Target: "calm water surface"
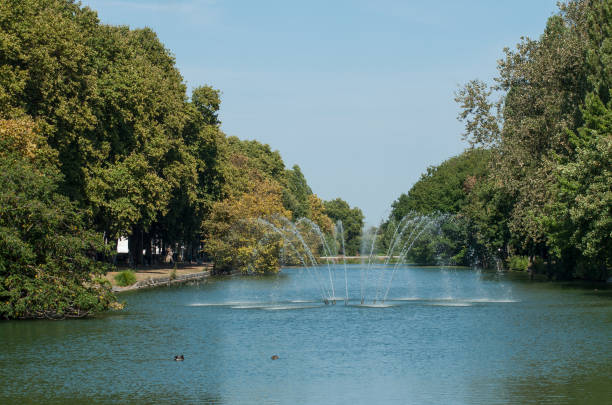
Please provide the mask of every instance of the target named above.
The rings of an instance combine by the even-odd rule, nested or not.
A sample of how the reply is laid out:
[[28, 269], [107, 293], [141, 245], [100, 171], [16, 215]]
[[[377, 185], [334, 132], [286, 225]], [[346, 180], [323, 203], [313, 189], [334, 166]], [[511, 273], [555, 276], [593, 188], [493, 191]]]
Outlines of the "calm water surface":
[[[363, 276], [367, 303], [371, 305], [377, 289], [381, 298], [390, 275], [390, 268], [363, 274], [358, 266], [348, 266], [349, 306], [342, 301], [328, 307], [321, 302], [322, 290], [332, 292], [328, 269], [323, 268], [318, 280], [304, 269], [284, 269], [280, 276], [261, 278], [224, 278], [197, 285], [163, 288], [120, 295], [127, 303], [125, 311], [88, 320], [0, 322], [0, 403], [24, 404], [189, 403], [210, 404], [612, 404], [612, 291], [601, 286], [534, 282], [470, 270], [408, 267], [396, 271], [385, 305], [359, 306]], [[335, 297], [346, 296], [343, 267], [332, 268]], [[185, 362], [173, 362], [175, 354], [185, 354]], [[276, 353], [280, 360], [269, 360]]]

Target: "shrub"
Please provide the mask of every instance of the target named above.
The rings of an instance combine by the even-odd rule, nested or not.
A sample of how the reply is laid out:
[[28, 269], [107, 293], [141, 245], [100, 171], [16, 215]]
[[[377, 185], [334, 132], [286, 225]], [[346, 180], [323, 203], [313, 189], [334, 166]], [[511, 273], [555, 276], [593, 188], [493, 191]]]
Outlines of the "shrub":
[[509, 257], [508, 261], [508, 265], [511, 270], [521, 271], [525, 271], [528, 269], [529, 265], [529, 258], [526, 256], [521, 256], [515, 255], [517, 256], [513, 256]]
[[133, 284], [137, 282], [136, 277], [134, 272], [130, 270], [124, 270], [117, 274], [114, 278], [118, 285], [123, 287], [124, 286], [128, 286]]
[[53, 153], [49, 152], [49, 146], [34, 132], [32, 124], [25, 121], [14, 121], [0, 120], [0, 319], [13, 319], [40, 318], [57, 319], [88, 316], [114, 307], [116, 299], [108, 282], [101, 277], [112, 267], [95, 258], [106, 258], [110, 251], [104, 242], [103, 235], [95, 231], [90, 212], [81, 209], [58, 191], [63, 178], [53, 161]]

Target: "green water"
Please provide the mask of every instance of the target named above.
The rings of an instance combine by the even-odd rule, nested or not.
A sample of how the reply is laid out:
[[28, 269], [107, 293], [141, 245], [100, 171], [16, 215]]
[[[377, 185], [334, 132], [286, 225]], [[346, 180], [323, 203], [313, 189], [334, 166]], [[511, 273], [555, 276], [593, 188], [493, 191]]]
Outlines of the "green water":
[[[314, 275], [302, 269], [284, 269], [279, 277], [215, 279], [203, 284], [163, 288], [121, 295], [127, 310], [86, 320], [0, 322], [0, 404], [105, 404], [109, 403], [269, 404], [612, 404], [612, 291], [601, 285], [530, 282], [518, 276], [481, 273], [475, 271], [412, 267], [400, 269], [393, 278], [385, 305], [371, 305], [377, 291], [382, 296], [391, 273], [382, 267], [364, 275], [358, 265], [348, 267], [346, 283], [342, 266], [331, 269], [336, 305], [323, 305], [322, 296], [332, 291], [328, 268]], [[366, 306], [360, 306], [362, 278], [365, 284]], [[184, 354], [185, 362], [172, 361], [175, 354]], [[350, 301], [345, 306], [346, 284]], [[274, 362], [270, 358], [274, 353], [281, 358]]]

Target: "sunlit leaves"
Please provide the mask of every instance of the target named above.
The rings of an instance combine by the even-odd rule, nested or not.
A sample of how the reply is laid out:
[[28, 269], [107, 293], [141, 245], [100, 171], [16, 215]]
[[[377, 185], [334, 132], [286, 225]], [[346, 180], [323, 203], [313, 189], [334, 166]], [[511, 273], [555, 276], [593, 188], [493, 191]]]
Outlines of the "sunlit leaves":
[[[0, 318], [52, 318], [72, 316], [83, 316], [107, 309], [115, 301], [108, 284], [93, 277], [105, 274], [105, 264], [95, 260], [97, 256], [104, 257], [106, 249], [101, 235], [93, 231], [86, 212], [79, 210], [76, 205], [57, 192], [57, 183], [60, 178], [59, 172], [46, 157], [48, 147], [33, 133], [28, 136], [30, 128], [27, 123], [6, 121], [0, 121], [0, 207]], [[15, 143], [15, 135], [25, 135], [26, 142]]]
[[214, 204], [210, 217], [203, 224], [206, 232], [205, 243], [207, 251], [213, 256], [216, 269], [220, 271], [230, 269], [234, 269], [244, 272], [266, 273], [279, 271], [279, 264], [280, 242], [273, 239], [261, 240], [274, 232], [257, 221], [260, 218], [271, 220], [276, 216], [290, 217], [290, 212], [282, 207], [282, 190], [279, 184], [269, 180], [263, 180], [252, 183], [250, 190], [242, 194], [225, 199]]

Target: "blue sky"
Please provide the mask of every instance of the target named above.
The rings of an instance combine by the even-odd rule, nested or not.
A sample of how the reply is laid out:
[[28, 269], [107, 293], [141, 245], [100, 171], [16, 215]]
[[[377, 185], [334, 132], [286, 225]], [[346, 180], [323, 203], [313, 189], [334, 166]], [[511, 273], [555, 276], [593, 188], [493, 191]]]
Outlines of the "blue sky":
[[171, 50], [189, 88], [208, 83], [222, 91], [221, 119], [223, 132], [245, 139], [256, 139], [280, 151], [287, 166], [299, 164], [314, 192], [324, 199], [340, 197], [363, 210], [368, 224], [376, 224], [389, 213], [391, 203], [411, 186], [427, 168], [461, 152], [467, 145], [461, 141], [462, 124], [456, 120], [458, 109], [453, 100], [454, 93], [460, 85], [474, 78], [490, 80], [495, 76], [497, 62], [505, 46], [514, 46], [522, 36], [538, 37], [544, 29], [546, 19], [557, 10], [556, 0], [517, 0], [511, 1], [471, 0], [405, 1], [387, 0], [319, 1], [175, 0], [84, 0], [83, 4], [97, 10], [102, 22], [136, 28], [147, 26], [155, 30], [166, 47]]

